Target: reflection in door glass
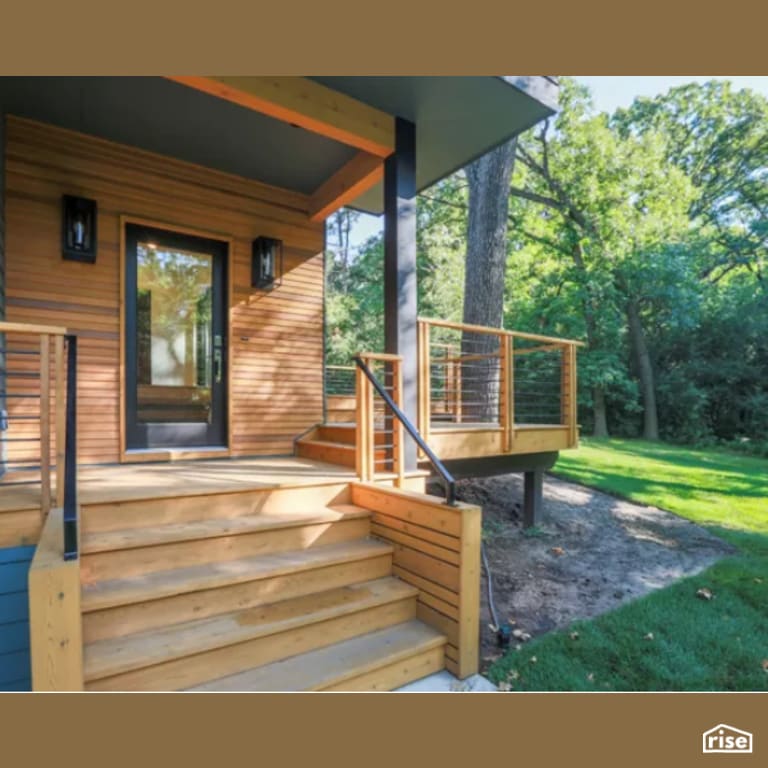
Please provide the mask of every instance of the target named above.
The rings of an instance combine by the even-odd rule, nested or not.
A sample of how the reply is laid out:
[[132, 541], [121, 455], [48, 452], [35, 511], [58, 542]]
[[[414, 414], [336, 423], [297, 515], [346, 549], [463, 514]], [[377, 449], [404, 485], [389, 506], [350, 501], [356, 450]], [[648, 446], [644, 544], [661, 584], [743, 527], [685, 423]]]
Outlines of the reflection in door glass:
[[211, 413], [212, 319], [213, 259], [211, 255], [175, 248], [171, 249], [148, 242], [138, 242], [137, 247], [137, 349], [138, 419], [143, 422], [209, 422]]

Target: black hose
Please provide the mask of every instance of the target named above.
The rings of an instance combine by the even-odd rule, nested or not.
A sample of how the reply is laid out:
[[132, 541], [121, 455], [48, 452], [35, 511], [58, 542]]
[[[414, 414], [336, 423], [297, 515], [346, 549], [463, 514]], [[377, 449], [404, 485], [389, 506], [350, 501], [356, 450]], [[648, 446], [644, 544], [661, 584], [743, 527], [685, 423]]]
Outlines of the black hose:
[[481, 541], [481, 553], [486, 575], [488, 597], [488, 601], [492, 619], [494, 625], [498, 630], [499, 626], [498, 617], [494, 601], [493, 595], [492, 576], [486, 553], [485, 543]]

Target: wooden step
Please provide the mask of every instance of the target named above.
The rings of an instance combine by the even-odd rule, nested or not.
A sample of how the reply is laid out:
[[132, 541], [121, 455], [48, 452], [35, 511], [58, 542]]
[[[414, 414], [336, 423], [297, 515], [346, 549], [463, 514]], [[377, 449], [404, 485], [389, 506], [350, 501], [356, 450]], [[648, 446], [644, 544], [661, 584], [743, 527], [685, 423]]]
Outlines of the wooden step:
[[391, 690], [443, 669], [446, 638], [437, 631], [417, 620], [413, 620], [389, 628], [357, 637], [326, 647], [193, 687], [192, 691], [263, 691], [311, 691], [334, 690], [356, 691], [369, 690]]
[[[356, 467], [356, 445], [317, 439], [302, 439], [297, 442], [297, 454], [301, 457], [338, 465], [352, 467]], [[376, 449], [375, 454], [375, 459], [380, 461], [386, 459], [386, 449]], [[380, 465], [380, 470], [385, 471], [384, 465]]]
[[[349, 501], [349, 482], [323, 482], [316, 485], [254, 488], [248, 490], [203, 494], [186, 493], [187, 488], [169, 484], [169, 488], [177, 495], [127, 499], [83, 504], [81, 511], [83, 533], [141, 528], [219, 518], [259, 515], [275, 515], [300, 510], [317, 508], [328, 504]], [[226, 462], [222, 466], [222, 472], [226, 475], [227, 467]]]
[[274, 602], [276, 596], [286, 599], [384, 577], [391, 574], [393, 546], [374, 540], [363, 539], [328, 546], [275, 554], [146, 574], [135, 578], [117, 579], [84, 586], [82, 592], [83, 636], [86, 643], [148, 630]]
[[84, 649], [84, 675], [87, 690], [178, 690], [230, 675], [413, 619], [415, 615], [418, 590], [392, 577], [388, 577], [247, 609], [157, 630], [87, 644]]
[[[355, 446], [356, 441], [356, 427], [355, 423], [331, 424], [326, 423], [318, 425], [315, 436], [309, 439]], [[375, 434], [375, 443], [378, 445], [386, 445], [390, 436], [386, 433], [378, 430]]]
[[326, 510], [321, 514], [289, 516], [277, 523], [267, 516], [258, 516], [218, 519], [153, 528], [88, 534], [83, 536], [83, 555], [81, 559], [81, 579], [84, 585], [103, 580], [123, 579], [159, 571], [167, 571], [208, 563], [231, 561], [257, 556], [327, 545], [366, 537], [370, 530], [370, 519], [365, 513], [344, 514]]
[[297, 456], [342, 466], [356, 467], [356, 449], [354, 445], [314, 439], [302, 439], [297, 442]]
[[316, 439], [327, 442], [350, 445], [354, 446], [356, 441], [356, 428], [354, 424], [322, 424], [317, 427]]
[[322, 523], [334, 522], [345, 519], [364, 518], [370, 515], [363, 509], [339, 511], [324, 507], [311, 512], [300, 512], [219, 518], [111, 531], [99, 531], [83, 534], [80, 551], [84, 554], [140, 548], [176, 542], [220, 537]]

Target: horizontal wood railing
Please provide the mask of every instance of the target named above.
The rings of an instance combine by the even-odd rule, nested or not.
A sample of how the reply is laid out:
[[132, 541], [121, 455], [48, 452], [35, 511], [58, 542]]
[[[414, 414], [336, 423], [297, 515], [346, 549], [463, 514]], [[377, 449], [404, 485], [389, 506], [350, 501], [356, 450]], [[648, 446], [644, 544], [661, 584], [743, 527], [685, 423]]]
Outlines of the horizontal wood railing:
[[[76, 454], [77, 337], [60, 327], [0, 322], [0, 401], [3, 411], [0, 441], [1, 460], [0, 487], [6, 492], [39, 487], [40, 535], [28, 575], [30, 636], [30, 660], [33, 690], [82, 690], [82, 658], [78, 529]], [[52, 452], [56, 484], [52, 487]]]
[[[65, 482], [64, 477], [66, 417], [66, 379], [64, 350], [66, 329], [53, 326], [0, 322], [0, 407], [3, 413], [0, 448], [0, 486], [40, 485], [41, 525], [54, 503], [63, 508]], [[51, 461], [53, 451], [55, 471], [55, 501], [52, 498]]]
[[370, 483], [355, 483], [352, 487], [352, 502], [372, 511], [372, 534], [393, 545], [393, 571], [394, 575], [419, 589], [417, 615], [423, 621], [443, 633], [447, 639], [445, 662], [448, 669], [462, 679], [478, 672], [479, 650], [481, 544], [481, 508], [461, 502], [449, 505], [437, 498], [423, 494], [393, 489]]
[[501, 443], [504, 453], [513, 451], [516, 429], [521, 425], [554, 426], [566, 429], [568, 447], [574, 447], [578, 440], [577, 413], [577, 374], [576, 349], [584, 343], [575, 340], [433, 319], [418, 318], [418, 414], [418, 428], [428, 441], [431, 433], [457, 428], [499, 430], [502, 434]]

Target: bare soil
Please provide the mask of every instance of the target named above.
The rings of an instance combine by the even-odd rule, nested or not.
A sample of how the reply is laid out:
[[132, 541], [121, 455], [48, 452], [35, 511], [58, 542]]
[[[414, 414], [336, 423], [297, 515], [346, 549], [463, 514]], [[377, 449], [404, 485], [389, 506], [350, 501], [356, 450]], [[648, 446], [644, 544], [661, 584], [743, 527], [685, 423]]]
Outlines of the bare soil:
[[[525, 532], [520, 524], [523, 493], [521, 474], [458, 481], [458, 498], [483, 508], [483, 536], [491, 572], [499, 623], [510, 622], [513, 628], [534, 637], [568, 626], [574, 620], [594, 617], [671, 583], [703, 570], [734, 549], [702, 528], [672, 513], [624, 501], [603, 493], [549, 476], [544, 479], [544, 522]], [[500, 654], [487, 601], [487, 583], [484, 575], [482, 580], [481, 615], [481, 656], [483, 669]]]

